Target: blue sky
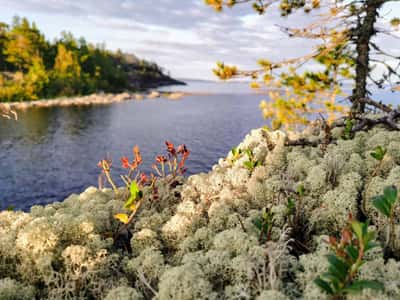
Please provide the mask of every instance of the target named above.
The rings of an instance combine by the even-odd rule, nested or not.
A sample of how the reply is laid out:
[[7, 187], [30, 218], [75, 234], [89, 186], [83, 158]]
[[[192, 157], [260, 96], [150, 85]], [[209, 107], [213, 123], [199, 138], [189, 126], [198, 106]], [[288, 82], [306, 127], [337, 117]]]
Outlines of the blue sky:
[[[233, 63], [243, 68], [253, 68], [258, 59], [265, 58], [276, 60], [298, 56], [306, 53], [312, 46], [308, 41], [288, 39], [275, 24], [286, 26], [304, 24], [310, 19], [300, 14], [287, 19], [280, 18], [278, 11], [274, 10], [263, 16], [257, 16], [248, 6], [243, 6], [217, 14], [209, 7], [205, 6], [202, 0], [50, 0], [0, 0], [0, 21], [9, 23], [15, 15], [24, 16], [36, 22], [49, 40], [58, 36], [62, 30], [71, 31], [76, 37], [83, 36], [90, 42], [95, 43], [105, 42], [108, 49], [120, 49], [133, 53], [142, 58], [153, 60], [171, 72], [174, 77], [182, 78], [215, 79], [210, 71], [218, 60]], [[384, 7], [385, 22], [394, 16], [400, 16], [400, 0]], [[378, 41], [399, 54], [400, 39], [391, 40], [385, 38]]]

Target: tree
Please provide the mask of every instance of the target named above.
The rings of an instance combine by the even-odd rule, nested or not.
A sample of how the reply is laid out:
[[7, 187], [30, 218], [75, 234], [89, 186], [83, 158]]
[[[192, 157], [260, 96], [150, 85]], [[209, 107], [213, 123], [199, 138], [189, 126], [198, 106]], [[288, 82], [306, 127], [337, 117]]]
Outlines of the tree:
[[7, 62], [14, 66], [16, 70], [25, 71], [29, 69], [36, 57], [42, 57], [48, 46], [48, 45], [44, 37], [36, 27], [35, 23], [30, 24], [26, 18], [15, 17], [11, 29], [7, 33], [7, 39], [4, 46], [4, 52]]
[[119, 92], [129, 89], [134, 89], [141, 85], [137, 83], [151, 84], [166, 77], [157, 65], [140, 60], [133, 55], [128, 55], [120, 51], [113, 52], [106, 49], [105, 44], [95, 45], [89, 43], [82, 37], [78, 39], [68, 32], [62, 32], [61, 37], [50, 43], [46, 41], [44, 36], [39, 30], [34, 23], [30, 23], [26, 18], [15, 17], [11, 26], [0, 22], [0, 102], [34, 100], [40, 98], [89, 94], [97, 91], [112, 92]]
[[52, 74], [52, 82], [50, 89], [52, 95], [57, 95], [61, 94], [66, 95], [73, 95], [79, 93], [81, 89], [81, 67], [79, 63], [77, 55], [66, 47], [62, 42], [57, 45], [57, 53]]
[[[347, 98], [351, 104], [351, 116], [354, 117], [366, 112], [366, 108], [373, 107], [393, 114], [382, 122], [394, 124], [392, 118], [398, 112], [370, 98], [371, 94], [368, 88], [369, 83], [375, 84], [379, 88], [399, 83], [400, 58], [383, 50], [373, 39], [377, 34], [390, 34], [387, 28], [379, 29], [376, 22], [381, 19], [380, 10], [385, 3], [394, 2], [393, 0], [338, 0], [334, 1], [326, 0], [205, 0], [206, 3], [218, 11], [241, 4], [251, 3], [255, 11], [262, 15], [275, 8], [279, 9], [282, 16], [288, 16], [302, 9], [306, 14], [318, 10], [321, 14], [317, 20], [301, 28], [292, 28], [280, 27], [289, 36], [321, 41], [312, 53], [302, 57], [292, 58], [277, 62], [272, 62], [265, 60], [259, 60], [261, 68], [257, 70], [239, 70], [235, 67], [219, 63], [214, 71], [221, 79], [228, 79], [239, 76], [249, 76], [257, 80], [263, 75], [263, 81], [269, 85], [286, 89], [286, 93], [279, 92], [271, 93], [272, 102], [260, 104], [265, 117], [272, 119], [273, 127], [278, 128], [284, 125], [301, 123], [306, 125], [309, 121], [307, 114], [314, 114], [318, 112], [329, 112], [333, 117], [337, 111], [342, 113], [345, 108], [337, 104], [336, 97], [342, 94], [342, 81], [353, 81], [353, 88], [351, 96]], [[318, 62], [319, 71], [302, 71], [308, 62]], [[378, 79], [374, 78], [372, 70], [376, 65], [381, 65], [384, 70]], [[392, 25], [396, 26], [400, 23], [397, 18], [391, 21]], [[258, 83], [253, 83], [253, 87], [258, 87]], [[388, 56], [392, 61], [387, 61]]]
[[6, 64], [7, 66], [6, 58], [5, 54], [3, 52], [7, 39], [6, 34], [7, 36], [8, 27], [9, 26], [5, 23], [0, 22], [0, 71], [2, 71], [6, 70]]
[[42, 59], [41, 57], [34, 57], [32, 62], [32, 66], [29, 68], [28, 73], [24, 76], [26, 96], [25, 99], [30, 99], [35, 100], [45, 96], [45, 92], [48, 86], [49, 82], [49, 77]]

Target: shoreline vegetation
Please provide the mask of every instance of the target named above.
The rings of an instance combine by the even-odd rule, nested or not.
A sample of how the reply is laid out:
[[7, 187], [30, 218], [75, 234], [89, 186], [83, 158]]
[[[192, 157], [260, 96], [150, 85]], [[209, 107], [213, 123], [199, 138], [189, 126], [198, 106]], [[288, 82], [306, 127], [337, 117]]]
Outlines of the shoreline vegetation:
[[104, 44], [91, 44], [82, 37], [76, 39], [71, 33], [62, 32], [60, 37], [49, 42], [33, 21], [31, 24], [26, 18], [15, 17], [11, 25], [0, 22], [0, 102], [17, 102], [80, 96], [103, 93], [119, 94], [125, 91], [141, 91], [167, 85], [185, 85], [185, 83], [174, 79], [161, 67], [155, 63], [139, 58], [132, 54], [125, 53], [120, 50], [114, 51], [107, 50]]

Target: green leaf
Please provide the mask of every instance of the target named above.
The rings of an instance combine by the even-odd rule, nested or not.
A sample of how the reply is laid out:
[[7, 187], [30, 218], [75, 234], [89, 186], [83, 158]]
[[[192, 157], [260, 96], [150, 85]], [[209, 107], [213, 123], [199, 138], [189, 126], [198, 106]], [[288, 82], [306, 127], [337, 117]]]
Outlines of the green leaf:
[[386, 198], [383, 196], [377, 196], [372, 199], [374, 207], [380, 212], [387, 217], [391, 216], [390, 215], [391, 207], [390, 208], [389, 203], [386, 202]]
[[344, 133], [343, 135], [343, 139], [347, 140], [351, 139], [351, 135], [352, 131], [354, 125], [352, 120], [348, 119], [347, 118], [345, 125]]
[[392, 204], [394, 204], [396, 202], [398, 194], [397, 193], [397, 188], [394, 186], [389, 186], [384, 189], [384, 195], [387, 201], [388, 201]]
[[361, 292], [362, 290], [367, 288], [375, 290], [384, 290], [384, 285], [380, 282], [372, 280], [359, 280], [355, 281], [350, 285], [343, 290], [353, 294]]
[[250, 160], [253, 156], [253, 154], [252, 150], [248, 149], [246, 149], [245, 152], [249, 158]]
[[365, 245], [366, 245], [372, 242], [376, 237], [376, 232], [374, 231], [370, 231], [368, 232], [364, 235], [364, 239]]
[[341, 280], [344, 280], [347, 274], [349, 267], [347, 264], [336, 256], [331, 254], [327, 256], [330, 264], [329, 268], [329, 272], [330, 272], [335, 275]]
[[353, 231], [357, 237], [358, 240], [361, 241], [363, 240], [363, 232], [364, 232], [363, 228], [362, 223], [361, 223], [357, 221], [353, 221], [351, 222], [351, 226], [353, 230]]
[[131, 196], [135, 196], [136, 197], [139, 192], [140, 191], [138, 186], [136, 182], [137, 181], [133, 181], [130, 186], [130, 192]]
[[142, 197], [143, 196], [143, 192], [139, 190], [139, 188], [136, 182], [134, 181], [133, 181], [130, 186], [130, 196], [125, 203], [124, 206], [125, 209], [131, 209], [137, 199]]
[[296, 190], [297, 194], [302, 197], [305, 195], [305, 191], [304, 184], [303, 186], [302, 184], [298, 186]]
[[371, 155], [371, 156], [377, 160], [379, 160], [379, 155], [377, 153], [373, 152], [369, 154]]
[[244, 161], [244, 166], [250, 170], [250, 171], [254, 169], [254, 163], [250, 161], [246, 161], [245, 163]]
[[333, 274], [328, 272], [324, 273], [323, 272], [322, 277], [327, 280], [328, 280], [331, 285], [333, 291], [339, 290], [340, 288], [341, 282], [339, 278]]
[[287, 210], [288, 208], [289, 212], [292, 212], [295, 208], [296, 207], [295, 202], [293, 198], [289, 198], [287, 204]]
[[314, 281], [314, 283], [324, 291], [329, 294], [331, 295], [335, 293], [334, 292], [330, 286], [328, 282], [325, 281], [319, 277], [317, 277]]
[[375, 152], [371, 152], [370, 155], [374, 158], [379, 161], [382, 161], [387, 151], [386, 149], [380, 146], [377, 146], [374, 151]]
[[135, 198], [131, 196], [130, 196], [125, 203], [124, 206], [125, 209], [131, 209], [135, 202]]
[[359, 252], [357, 248], [356, 248], [352, 245], [348, 245], [345, 249], [346, 252], [354, 261], [357, 260], [358, 256], [359, 256]]
[[380, 244], [375, 242], [371, 242], [371, 241], [367, 243], [364, 247], [365, 249], [363, 250], [367, 251], [369, 250], [377, 247], [381, 245]]
[[261, 231], [263, 226], [262, 221], [261, 219], [257, 218], [258, 219], [254, 219], [252, 222], [255, 227], [260, 231]]

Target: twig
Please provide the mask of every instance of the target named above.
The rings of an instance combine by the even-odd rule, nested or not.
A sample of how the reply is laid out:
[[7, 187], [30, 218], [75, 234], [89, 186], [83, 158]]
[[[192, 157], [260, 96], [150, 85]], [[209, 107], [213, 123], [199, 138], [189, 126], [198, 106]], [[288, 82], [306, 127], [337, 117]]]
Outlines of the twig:
[[139, 280], [151, 291], [154, 295], [155, 296], [157, 297], [158, 295], [157, 291], [152, 287], [145, 277], [143, 272], [141, 271], [143, 270], [138, 270], [137, 273]]
[[287, 140], [285, 143], [286, 146], [306, 146], [317, 147], [322, 144], [325, 143], [325, 139], [320, 139], [311, 141], [304, 138], [299, 138], [301, 139], [293, 140]]
[[389, 113], [393, 110], [388, 106], [386, 105], [381, 102], [378, 102], [373, 100], [369, 98], [365, 98], [357, 100], [361, 103], [364, 103], [375, 107], [383, 111], [384, 112]]
[[247, 231], [243, 223], [239, 214], [237, 214], [238, 219], [242, 229], [246, 234], [247, 232]]

